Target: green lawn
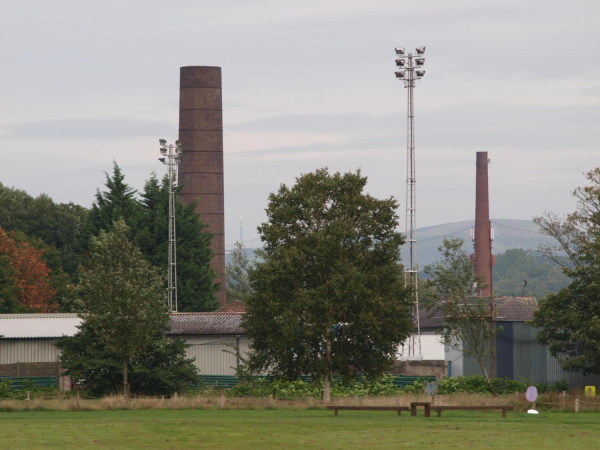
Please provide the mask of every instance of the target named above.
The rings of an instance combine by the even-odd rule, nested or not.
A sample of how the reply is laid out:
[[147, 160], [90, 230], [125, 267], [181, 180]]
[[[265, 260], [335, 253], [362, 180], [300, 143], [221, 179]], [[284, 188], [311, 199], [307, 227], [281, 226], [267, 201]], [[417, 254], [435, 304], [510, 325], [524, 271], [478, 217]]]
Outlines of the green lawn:
[[0, 448], [77, 448], [91, 446], [114, 448], [140, 447], [149, 448], [340, 448], [447, 447], [476, 448], [488, 447], [565, 448], [600, 448], [600, 413], [542, 413], [538, 417], [508, 412], [505, 420], [499, 412], [445, 412], [442, 418], [411, 417], [408, 412], [399, 417], [393, 412], [342, 411], [335, 418], [332, 411], [316, 410], [151, 410], [145, 411], [45, 412], [0, 412]]

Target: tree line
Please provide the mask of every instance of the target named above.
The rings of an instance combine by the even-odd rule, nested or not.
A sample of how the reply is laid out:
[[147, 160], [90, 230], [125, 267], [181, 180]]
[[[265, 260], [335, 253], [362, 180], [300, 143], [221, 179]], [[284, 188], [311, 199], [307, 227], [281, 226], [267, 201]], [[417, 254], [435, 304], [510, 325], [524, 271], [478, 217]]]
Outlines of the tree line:
[[[89, 255], [91, 238], [100, 235], [101, 230], [112, 231], [115, 221], [123, 219], [129, 228], [129, 237], [140, 249], [147, 262], [166, 272], [168, 260], [168, 201], [169, 183], [167, 175], [160, 180], [153, 172], [139, 193], [128, 185], [120, 168], [115, 161], [111, 175], [107, 173], [104, 190], [98, 189], [92, 206], [88, 209], [78, 205], [57, 203], [44, 194], [34, 198], [24, 191], [0, 185], [0, 307], [2, 313], [57, 311], [62, 312], [82, 311], [83, 304], [76, 288], [80, 275], [80, 268]], [[215, 276], [210, 266], [212, 234], [205, 230], [206, 226], [195, 211], [195, 202], [187, 206], [177, 200], [178, 266], [179, 310], [194, 312], [215, 310], [217, 306]], [[32, 284], [44, 289], [43, 295], [36, 295], [36, 300], [32, 302]]]

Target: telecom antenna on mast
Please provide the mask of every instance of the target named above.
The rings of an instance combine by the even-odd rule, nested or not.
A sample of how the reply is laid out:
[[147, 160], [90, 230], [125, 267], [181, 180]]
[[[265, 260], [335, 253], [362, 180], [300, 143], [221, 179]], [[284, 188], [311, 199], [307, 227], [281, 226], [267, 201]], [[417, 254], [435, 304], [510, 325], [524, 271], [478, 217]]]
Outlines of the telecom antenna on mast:
[[414, 56], [411, 52], [405, 55], [405, 48], [396, 48], [396, 65], [399, 70], [395, 72], [396, 78], [404, 82], [404, 87], [408, 89], [407, 110], [407, 166], [406, 189], [406, 241], [404, 251], [405, 285], [412, 288], [413, 302], [413, 314], [416, 330], [403, 345], [400, 350], [401, 359], [422, 360], [419, 309], [418, 280], [417, 244], [416, 233], [416, 171], [414, 125], [414, 102], [413, 91], [417, 81], [421, 80], [425, 74], [423, 67], [425, 60], [423, 56], [425, 52], [425, 46], [416, 48]]
[[160, 152], [163, 157], [159, 158], [162, 163], [168, 167], [169, 189], [169, 234], [168, 238], [169, 242], [168, 257], [168, 303], [169, 309], [173, 312], [177, 312], [178, 308], [177, 299], [177, 265], [176, 242], [176, 221], [175, 214], [176, 210], [175, 195], [175, 184], [177, 181], [177, 168], [182, 159], [182, 144], [180, 140], [176, 141], [175, 146], [171, 145], [167, 145], [167, 141], [160, 138]]

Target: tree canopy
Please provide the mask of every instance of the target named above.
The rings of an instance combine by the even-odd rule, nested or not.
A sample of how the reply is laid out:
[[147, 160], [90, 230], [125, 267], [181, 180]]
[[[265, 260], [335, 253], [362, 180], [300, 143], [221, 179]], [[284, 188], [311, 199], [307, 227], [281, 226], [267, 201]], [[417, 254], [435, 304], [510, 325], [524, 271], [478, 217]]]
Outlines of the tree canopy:
[[54, 299], [56, 292], [52, 285], [49, 275], [49, 269], [43, 259], [43, 250], [39, 250], [33, 247], [26, 242], [14, 238], [14, 233], [10, 235], [0, 228], [0, 282], [5, 285], [0, 287], [3, 297], [0, 307], [7, 313], [26, 312], [47, 312], [56, 311], [58, 305]]
[[282, 184], [277, 193], [270, 193], [266, 221], [258, 229], [265, 247], [259, 254], [261, 260], [249, 271], [253, 292], [247, 299], [243, 324], [252, 342], [248, 364], [251, 370], [269, 372], [276, 376], [292, 379], [301, 374], [311, 374], [324, 380], [326, 402], [329, 397], [330, 380], [333, 374], [349, 376], [357, 372], [375, 376], [390, 368], [396, 357], [398, 347], [414, 328], [411, 316], [410, 296], [404, 287], [403, 274], [399, 261], [403, 236], [395, 230], [398, 226], [397, 203], [393, 198], [380, 200], [363, 192], [368, 179], [359, 173], [330, 174], [326, 168], [298, 177], [292, 188]]
[[542, 249], [548, 257], [560, 263], [560, 253], [568, 255], [568, 264], [564, 264], [564, 273], [573, 280], [567, 287], [549, 295], [540, 301], [539, 308], [534, 315], [533, 325], [541, 328], [537, 336], [539, 342], [547, 345], [552, 355], [560, 360], [562, 368], [568, 371], [579, 371], [585, 374], [600, 374], [600, 202], [600, 167], [587, 173], [588, 186], [577, 188], [573, 193], [578, 201], [576, 211], [565, 218], [561, 218], [551, 213], [535, 219], [541, 226], [543, 231], [556, 239], [558, 243], [554, 248], [546, 247]]
[[250, 264], [245, 252], [245, 250], [242, 243], [236, 242], [233, 250], [231, 254], [231, 260], [227, 265], [226, 269], [227, 273], [227, 281], [226, 290], [227, 302], [238, 301], [245, 302], [252, 292], [249, 276]]
[[90, 258], [81, 271], [80, 289], [85, 305], [84, 321], [106, 347], [117, 355], [123, 364], [123, 381], [125, 392], [128, 392], [128, 367], [131, 360], [141, 357], [159, 332], [163, 333], [168, 329], [169, 315], [166, 300], [167, 296], [162, 276], [143, 256], [138, 248], [128, 239], [129, 229], [123, 220], [118, 220], [113, 225], [113, 231], [109, 232], [102, 230], [98, 237], [92, 237], [90, 241]]
[[[98, 191], [94, 203], [85, 223], [80, 244], [83, 248], [88, 248], [91, 237], [96, 236], [103, 230], [111, 231], [115, 220], [123, 220], [130, 228], [131, 239], [140, 249], [145, 258], [156, 267], [162, 269], [166, 272], [168, 264], [168, 225], [169, 183], [166, 174], [160, 182], [154, 173], [145, 184], [143, 192], [139, 194], [126, 183], [124, 175], [115, 161], [112, 175], [106, 175], [106, 191]], [[218, 302], [215, 295], [217, 287], [214, 283], [215, 276], [210, 264], [213, 254], [210, 246], [213, 234], [205, 231], [206, 226], [195, 211], [195, 203], [186, 206], [177, 199], [176, 203], [178, 311], [185, 312], [211, 311], [216, 309]]]

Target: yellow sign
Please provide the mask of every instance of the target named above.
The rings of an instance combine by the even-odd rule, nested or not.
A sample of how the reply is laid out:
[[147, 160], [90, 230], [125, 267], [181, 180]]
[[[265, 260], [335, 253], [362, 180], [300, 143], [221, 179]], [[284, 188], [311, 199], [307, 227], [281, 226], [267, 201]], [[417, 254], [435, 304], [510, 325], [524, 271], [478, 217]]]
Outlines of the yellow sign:
[[596, 387], [594, 386], [586, 386], [585, 389], [585, 393], [586, 397], [595, 397], [596, 395]]

